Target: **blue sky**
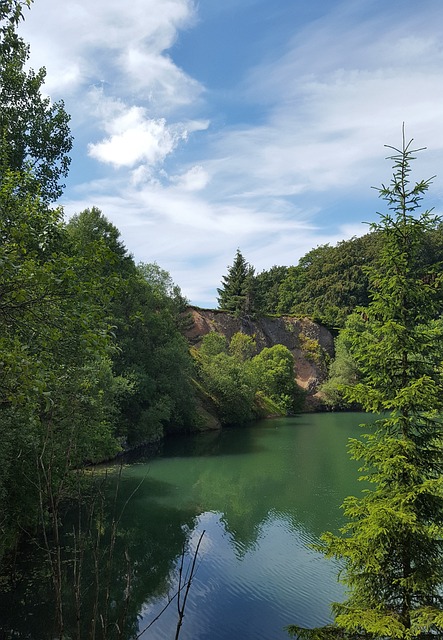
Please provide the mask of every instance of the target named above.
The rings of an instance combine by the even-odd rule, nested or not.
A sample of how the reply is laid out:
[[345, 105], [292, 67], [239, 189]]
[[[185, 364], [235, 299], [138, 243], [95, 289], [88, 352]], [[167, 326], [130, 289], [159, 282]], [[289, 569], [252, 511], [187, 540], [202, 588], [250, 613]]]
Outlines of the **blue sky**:
[[137, 261], [155, 262], [168, 271], [193, 305], [216, 306], [216, 289], [239, 248], [257, 272], [275, 265], [291, 265], [313, 247], [363, 234], [384, 205], [371, 187], [390, 180], [391, 170], [384, 144], [400, 145], [402, 122], [418, 147], [428, 147], [415, 162], [416, 179], [437, 175], [430, 193], [437, 213], [443, 211], [443, 3], [439, 0], [195, 0], [132, 0], [129, 6], [118, 0], [36, 0], [19, 30], [31, 47], [31, 66], [47, 66], [46, 90], [53, 100], [64, 99], [75, 139], [70, 174], [62, 201], [67, 216], [96, 205], [119, 228], [125, 245]]

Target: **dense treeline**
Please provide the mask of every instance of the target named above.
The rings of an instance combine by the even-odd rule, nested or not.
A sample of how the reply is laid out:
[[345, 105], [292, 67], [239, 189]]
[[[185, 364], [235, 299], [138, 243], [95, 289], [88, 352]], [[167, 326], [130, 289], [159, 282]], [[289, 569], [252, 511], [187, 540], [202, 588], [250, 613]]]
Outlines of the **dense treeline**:
[[26, 2], [6, 0], [0, 6], [0, 385], [2, 444], [0, 452], [0, 556], [15, 543], [19, 531], [33, 530], [39, 521], [57, 536], [59, 506], [71, 491], [71, 469], [115, 455], [123, 445], [156, 440], [169, 430], [192, 426], [195, 414], [191, 386], [192, 359], [180, 330], [181, 315], [185, 301], [166, 273], [156, 265], [136, 265], [120, 240], [118, 231], [98, 209], [86, 210], [65, 223], [62, 210], [51, 206], [64, 189], [61, 180], [67, 174], [72, 139], [63, 103], [53, 103], [41, 93], [46, 70], [26, 70], [30, 50], [16, 32]]
[[[366, 306], [369, 302], [369, 283], [368, 266], [378, 266], [382, 240], [379, 232], [373, 231], [363, 236], [340, 242], [335, 246], [323, 245], [308, 251], [295, 266], [275, 266], [256, 275], [239, 250], [219, 290], [219, 307], [242, 314], [259, 315], [267, 314], [307, 316], [335, 331], [343, 327], [349, 315], [359, 306]], [[420, 265], [438, 271], [443, 260], [443, 224], [439, 223], [434, 229], [428, 230], [424, 236], [419, 252]]]
[[114, 456], [123, 446], [155, 441], [172, 431], [193, 429], [201, 420], [196, 409], [196, 395], [211, 402], [211, 409], [224, 424], [243, 423], [265, 413], [285, 414], [294, 410], [299, 391], [294, 381], [293, 356], [281, 344], [256, 354], [253, 338], [238, 333], [228, 346], [223, 336], [213, 333], [205, 338], [201, 349], [191, 355], [182, 331], [187, 303], [167, 273], [154, 264], [136, 264], [123, 245], [117, 230], [96, 207], [83, 211], [65, 223], [61, 210], [49, 208], [39, 197], [26, 192], [28, 175], [8, 170], [4, 173], [0, 194], [0, 259], [2, 266], [1, 299], [1, 407], [3, 430], [0, 472], [0, 492], [3, 504], [1, 525], [3, 549], [10, 547], [17, 530], [33, 526], [52, 499], [59, 501], [68, 494], [68, 469]]
[[190, 373], [192, 365], [186, 342], [180, 331], [180, 315], [184, 301], [166, 274], [155, 265], [136, 265], [119, 240], [119, 232], [97, 209], [84, 211], [65, 225], [60, 210], [50, 210], [38, 197], [21, 193], [27, 182], [20, 174], [8, 170], [4, 175], [0, 192], [0, 259], [2, 267], [1, 298], [1, 398], [3, 447], [1, 451], [0, 490], [2, 497], [2, 541], [8, 546], [9, 533], [33, 523], [43, 494], [56, 490], [57, 481], [66, 482], [66, 469], [113, 456], [122, 445], [157, 440], [170, 428], [191, 427], [194, 415]]
[[161, 438], [168, 429], [186, 425], [190, 427], [193, 422], [192, 394], [190, 381], [192, 366], [186, 341], [181, 334], [181, 315], [187, 304], [178, 287], [174, 285], [168, 273], [155, 264], [136, 264], [119, 239], [119, 231], [103, 215], [98, 209], [93, 208], [73, 217], [66, 227], [74, 250], [80, 254], [91, 279], [100, 284], [99, 298], [101, 302], [104, 316], [115, 346], [112, 358], [114, 375], [125, 382], [125, 393], [120, 393], [116, 420], [118, 437], [132, 445]]

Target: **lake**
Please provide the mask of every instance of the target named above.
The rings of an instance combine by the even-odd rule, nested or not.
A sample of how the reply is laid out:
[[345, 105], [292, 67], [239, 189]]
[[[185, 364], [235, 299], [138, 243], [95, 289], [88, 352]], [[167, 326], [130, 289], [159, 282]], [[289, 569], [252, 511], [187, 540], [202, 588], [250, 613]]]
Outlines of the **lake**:
[[[343, 598], [343, 588], [337, 581], [337, 565], [311, 548], [325, 530], [337, 532], [343, 522], [340, 506], [345, 496], [359, 493], [358, 464], [349, 460], [346, 448], [347, 438], [360, 436], [359, 424], [369, 418], [359, 413], [323, 413], [262, 421], [249, 427], [178, 438], [165, 442], [156, 458], [134, 457], [123, 467], [116, 491], [117, 473], [110, 473], [111, 487], [102, 490], [109, 496], [108, 516], [118, 520], [112, 557], [106, 552], [104, 532], [90, 554], [84, 553], [80, 637], [88, 638], [94, 603], [107, 601], [115, 619], [120, 621], [121, 637], [157, 640], [174, 639], [177, 616], [175, 599], [154, 625], [144, 631], [176, 592], [182, 547], [186, 548], [185, 567], [189, 566], [201, 532], [205, 530], [197, 560], [197, 569], [186, 606], [180, 640], [286, 639], [285, 625], [318, 626], [330, 621], [329, 602]], [[43, 550], [33, 547], [24, 550], [17, 569], [19, 577], [13, 591], [0, 597], [0, 620], [10, 637], [45, 639], [51, 636], [53, 614]], [[74, 578], [69, 569], [64, 579], [66, 628], [75, 635]], [[66, 516], [67, 546], [78, 549], [68, 535], [78, 516], [69, 512]], [[98, 506], [89, 521], [92, 531], [104, 530]], [[95, 600], [95, 585], [102, 587], [99, 598]]]

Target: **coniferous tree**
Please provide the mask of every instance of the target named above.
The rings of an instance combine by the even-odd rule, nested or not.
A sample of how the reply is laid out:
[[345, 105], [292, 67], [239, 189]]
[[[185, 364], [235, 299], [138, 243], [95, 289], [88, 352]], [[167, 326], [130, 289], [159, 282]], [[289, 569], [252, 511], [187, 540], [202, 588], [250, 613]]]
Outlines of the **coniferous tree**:
[[380, 196], [387, 201], [390, 213], [383, 215], [374, 227], [383, 237], [380, 266], [369, 273], [372, 299], [368, 307], [359, 309], [360, 321], [346, 329], [351, 355], [356, 361], [362, 376], [361, 382], [347, 390], [347, 398], [361, 404], [365, 410], [383, 415], [363, 440], [351, 439], [350, 451], [353, 458], [361, 461], [365, 479], [374, 487], [363, 493], [363, 498], [348, 497], [343, 504], [347, 521], [339, 537], [327, 532], [323, 537], [322, 549], [326, 556], [338, 558], [342, 566], [341, 579], [348, 589], [346, 602], [333, 604], [334, 623], [326, 627], [308, 630], [293, 626], [287, 628], [292, 636], [311, 639], [332, 638], [384, 640], [394, 638], [403, 640], [441, 638], [443, 633], [443, 523], [442, 388], [441, 369], [443, 334], [437, 301], [442, 278], [423, 266], [419, 257], [424, 234], [435, 226], [437, 219], [427, 211], [416, 217], [415, 213], [431, 181], [421, 181], [410, 187], [410, 164], [416, 153], [403, 137], [402, 149], [393, 149], [394, 174], [390, 185], [379, 190]]
[[228, 269], [228, 274], [222, 277], [222, 287], [217, 289], [219, 308], [240, 315], [248, 315], [252, 313], [254, 309], [254, 295], [253, 291], [254, 279], [254, 269], [245, 260], [238, 248], [236, 254], [233, 264]]

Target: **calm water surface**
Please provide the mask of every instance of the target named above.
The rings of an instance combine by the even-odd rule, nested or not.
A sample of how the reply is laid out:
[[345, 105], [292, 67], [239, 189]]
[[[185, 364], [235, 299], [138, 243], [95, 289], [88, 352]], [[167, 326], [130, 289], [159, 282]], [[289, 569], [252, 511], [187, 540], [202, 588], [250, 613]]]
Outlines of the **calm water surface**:
[[[293, 418], [263, 421], [250, 427], [178, 439], [166, 443], [159, 457], [150, 460], [136, 459], [124, 468], [119, 491], [117, 511], [123, 510], [116, 547], [116, 557], [124, 557], [123, 548], [127, 549], [134, 569], [126, 637], [156, 640], [172, 639], [175, 633], [176, 610], [173, 604], [151, 628], [142, 633], [174, 593], [177, 583], [177, 570], [182, 547], [186, 545], [190, 559], [201, 532], [205, 531], [199, 555], [198, 568], [190, 593], [180, 640], [286, 639], [285, 625], [317, 626], [330, 621], [329, 604], [344, 595], [336, 578], [337, 566], [310, 548], [325, 530], [337, 531], [342, 523], [340, 505], [346, 495], [360, 493], [357, 464], [349, 460], [346, 449], [347, 438], [360, 436], [359, 424], [367, 418], [361, 414], [304, 414]], [[38, 586], [32, 594], [24, 580], [14, 593], [0, 599], [1, 615], [18, 634], [14, 637], [46, 638], [51, 612], [44, 589]], [[117, 608], [124, 598], [126, 563], [117, 558], [112, 569], [111, 605]], [[71, 597], [67, 583], [67, 608]], [[135, 493], [125, 507], [127, 499], [135, 489]], [[27, 572], [37, 571], [28, 565]]]

